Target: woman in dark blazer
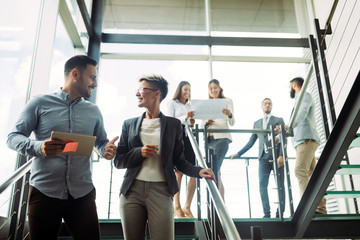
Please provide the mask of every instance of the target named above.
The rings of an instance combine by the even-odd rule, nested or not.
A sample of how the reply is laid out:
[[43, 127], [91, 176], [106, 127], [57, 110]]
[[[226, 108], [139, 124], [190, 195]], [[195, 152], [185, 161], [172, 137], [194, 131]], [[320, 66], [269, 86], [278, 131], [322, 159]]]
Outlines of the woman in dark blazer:
[[192, 177], [197, 177], [214, 178], [213, 172], [209, 169], [204, 169], [194, 166], [186, 161], [183, 153], [182, 130], [181, 122], [177, 118], [167, 117], [160, 112], [160, 102], [166, 97], [168, 90], [166, 80], [160, 76], [146, 76], [139, 79], [139, 88], [136, 94], [139, 107], [143, 107], [147, 110], [142, 116], [126, 120], [123, 125], [122, 132], [114, 161], [114, 166], [120, 169], [127, 168], [120, 192], [120, 212], [125, 239], [130, 240], [144, 239], [146, 223], [148, 224], [151, 239], [157, 240], [162, 239], [166, 240], [174, 239], [174, 228], [173, 195], [179, 190], [174, 172], [174, 167], [180, 171]]

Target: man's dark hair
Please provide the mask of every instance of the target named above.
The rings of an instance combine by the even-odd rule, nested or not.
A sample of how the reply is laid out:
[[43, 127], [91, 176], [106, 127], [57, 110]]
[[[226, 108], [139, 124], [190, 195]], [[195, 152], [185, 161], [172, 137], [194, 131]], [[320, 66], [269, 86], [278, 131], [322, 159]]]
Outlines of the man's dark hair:
[[289, 82], [293, 83], [294, 82], [301, 88], [303, 84], [304, 80], [302, 77], [297, 77], [293, 79]]
[[85, 55], [78, 55], [71, 57], [65, 64], [64, 68], [64, 72], [65, 76], [68, 76], [73, 69], [76, 67], [81, 74], [87, 67], [87, 65], [90, 65], [97, 66], [97, 61]]
[[160, 90], [161, 95], [160, 98], [160, 102], [167, 96], [168, 90], [168, 83], [162, 76], [158, 75], [150, 75], [148, 76], [144, 76], [139, 79], [139, 82], [144, 81], [148, 82], [154, 89], [159, 90]]
[[271, 102], [273, 101], [269, 98], [264, 98], [262, 101], [263, 104], [265, 102], [263, 101], [270, 100]]

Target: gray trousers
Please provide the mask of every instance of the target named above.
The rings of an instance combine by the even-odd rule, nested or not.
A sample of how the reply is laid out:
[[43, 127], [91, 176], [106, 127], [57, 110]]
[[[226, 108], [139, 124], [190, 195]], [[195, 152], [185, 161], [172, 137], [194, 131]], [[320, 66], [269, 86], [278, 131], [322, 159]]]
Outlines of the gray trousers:
[[125, 240], [141, 240], [145, 239], [146, 224], [147, 222], [151, 240], [170, 240], [174, 239], [174, 221], [173, 198], [168, 191], [167, 183], [163, 182], [148, 182], [135, 179], [133, 185], [125, 197], [122, 193], [120, 196], [120, 213]]

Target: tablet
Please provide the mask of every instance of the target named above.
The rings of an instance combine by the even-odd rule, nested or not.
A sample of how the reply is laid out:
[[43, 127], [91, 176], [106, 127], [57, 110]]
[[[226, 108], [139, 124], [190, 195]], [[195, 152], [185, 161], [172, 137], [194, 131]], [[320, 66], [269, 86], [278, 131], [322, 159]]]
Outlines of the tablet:
[[67, 142], [64, 149], [63, 150], [62, 154], [73, 155], [83, 156], [87, 156], [90, 157], [95, 143], [96, 137], [94, 136], [85, 135], [60, 132], [53, 131], [51, 134], [51, 139], [59, 139], [63, 140]]

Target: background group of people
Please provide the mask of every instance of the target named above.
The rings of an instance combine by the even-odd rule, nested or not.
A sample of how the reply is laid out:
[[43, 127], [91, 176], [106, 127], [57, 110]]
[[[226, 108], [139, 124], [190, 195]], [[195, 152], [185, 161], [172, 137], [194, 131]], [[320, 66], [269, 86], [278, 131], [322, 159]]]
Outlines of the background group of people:
[[[63, 219], [74, 239], [100, 239], [100, 233], [95, 201], [96, 194], [91, 175], [91, 165], [89, 157], [62, 154], [66, 142], [58, 139], [50, 139], [51, 132], [56, 131], [96, 136], [95, 146], [101, 155], [108, 160], [114, 159], [115, 167], [126, 170], [120, 192], [120, 212], [125, 239], [144, 239], [146, 223], [152, 239], [174, 239], [174, 213], [179, 217], [193, 217], [190, 207], [196, 186], [195, 179], [200, 177], [215, 179], [212, 169], [205, 169], [196, 166], [194, 153], [186, 133], [183, 129], [186, 125], [194, 126], [194, 112], [190, 108], [191, 86], [189, 82], [184, 81], [179, 84], [165, 116], [160, 110], [160, 104], [168, 92], [168, 82], [158, 75], [146, 76], [139, 79], [139, 88], [136, 93], [139, 107], [146, 109], [143, 115], [124, 121], [119, 143], [115, 145], [118, 137], [108, 140], [101, 113], [96, 105], [84, 99], [90, 97], [92, 91], [97, 85], [97, 62], [87, 56], [79, 55], [71, 58], [66, 62], [64, 72], [65, 84], [58, 92], [35, 97], [25, 107], [7, 140], [8, 146], [22, 154], [33, 158], [31, 174], [28, 212], [30, 239], [56, 239]], [[294, 145], [296, 149], [296, 161], [295, 174], [299, 181], [301, 195], [304, 190], [315, 166], [314, 154], [319, 142], [315, 129], [314, 104], [310, 95], [306, 94], [293, 129], [289, 129], [294, 135]], [[269, 142], [266, 134], [253, 134], [245, 147], [231, 157], [239, 157], [254, 145], [255, 141], [259, 138], [259, 173], [260, 193], [263, 205], [264, 217], [271, 217], [267, 189], [269, 175], [273, 165], [268, 161], [273, 158], [267, 149]], [[226, 107], [222, 111], [225, 117], [220, 119], [209, 119], [203, 123], [214, 129], [227, 129], [234, 124], [234, 109], [232, 99], [226, 98], [218, 80], [214, 79], [208, 83], [209, 99], [226, 99]], [[232, 139], [230, 133], [210, 133], [208, 137], [209, 147], [214, 150], [219, 191], [224, 198], [224, 189], [220, 175], [220, 169]], [[267, 129], [271, 126], [284, 125], [284, 120], [271, 115], [272, 103], [268, 97], [262, 101], [264, 118], [254, 122], [254, 128]], [[285, 197], [283, 161], [281, 150], [277, 148], [280, 179], [281, 207], [277, 212], [282, 214], [285, 208]], [[183, 174], [190, 176], [185, 205], [181, 207], [179, 193]], [[303, 80], [298, 78], [290, 82], [291, 93], [296, 97], [301, 90]], [[319, 213], [326, 213], [325, 203], [319, 207]], [[33, 132], [35, 139], [29, 138]], [[173, 195], [175, 202], [173, 206]]]

